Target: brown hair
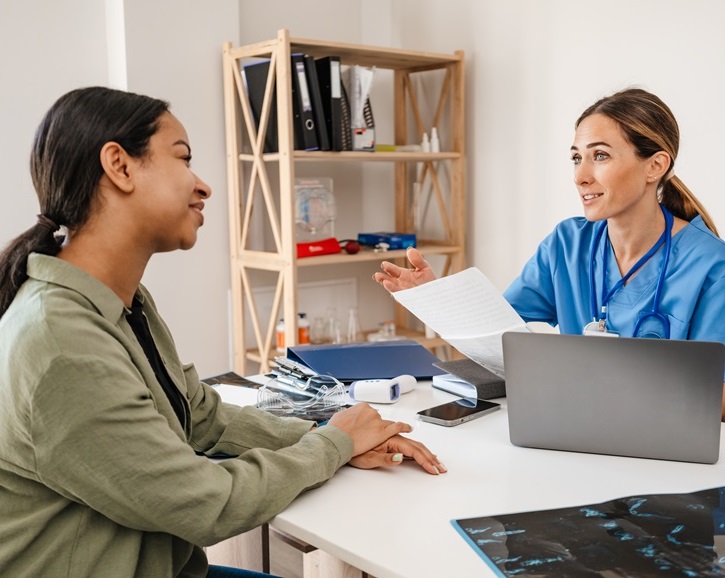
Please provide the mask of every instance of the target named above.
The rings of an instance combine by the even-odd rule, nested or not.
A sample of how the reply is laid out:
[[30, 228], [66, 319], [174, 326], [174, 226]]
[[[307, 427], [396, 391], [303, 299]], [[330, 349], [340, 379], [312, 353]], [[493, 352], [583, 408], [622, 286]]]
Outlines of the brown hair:
[[699, 214], [707, 227], [717, 235], [717, 230], [711, 217], [700, 202], [680, 179], [672, 173], [679, 148], [679, 129], [676, 119], [667, 105], [654, 94], [639, 88], [629, 88], [601, 99], [585, 110], [575, 123], [575, 129], [587, 117], [594, 114], [602, 114], [616, 122], [641, 158], [647, 158], [660, 151], [666, 152], [671, 158], [670, 167], [658, 184], [662, 204], [675, 216], [685, 220], [690, 221]]

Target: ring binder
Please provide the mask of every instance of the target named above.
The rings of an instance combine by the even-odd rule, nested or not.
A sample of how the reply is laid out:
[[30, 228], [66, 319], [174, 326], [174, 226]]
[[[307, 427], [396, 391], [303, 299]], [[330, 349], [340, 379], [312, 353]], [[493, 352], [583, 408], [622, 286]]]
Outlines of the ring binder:
[[293, 112], [295, 124], [294, 128], [295, 150], [319, 150], [312, 105], [305, 67], [303, 54], [292, 54], [292, 88]]

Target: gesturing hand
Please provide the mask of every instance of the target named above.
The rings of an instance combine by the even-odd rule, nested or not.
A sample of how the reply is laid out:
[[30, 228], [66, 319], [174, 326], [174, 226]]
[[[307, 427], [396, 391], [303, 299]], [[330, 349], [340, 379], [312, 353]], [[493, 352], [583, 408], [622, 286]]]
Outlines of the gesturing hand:
[[398, 266], [387, 261], [381, 263], [382, 272], [378, 272], [373, 275], [373, 279], [382, 285], [388, 292], [393, 292], [414, 287], [433, 280], [436, 278], [435, 272], [417, 249], [411, 247], [407, 250], [406, 255], [410, 263], [415, 268], [409, 269]]

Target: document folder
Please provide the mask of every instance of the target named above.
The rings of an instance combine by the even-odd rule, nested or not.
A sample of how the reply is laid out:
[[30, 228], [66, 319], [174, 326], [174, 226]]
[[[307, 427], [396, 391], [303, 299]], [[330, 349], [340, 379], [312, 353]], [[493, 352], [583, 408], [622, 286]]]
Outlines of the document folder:
[[325, 122], [330, 140], [331, 150], [336, 151], [346, 150], [344, 146], [343, 133], [342, 88], [340, 61], [338, 56], [328, 56], [316, 60], [317, 75], [319, 84], [322, 104], [325, 116]]
[[389, 379], [402, 375], [411, 375], [419, 379], [427, 379], [445, 372], [432, 365], [441, 361], [423, 346], [414, 340], [389, 341], [362, 343], [307, 345], [296, 346], [287, 348], [287, 357], [310, 368], [317, 373], [331, 375], [341, 381], [349, 382], [362, 379]]
[[315, 61], [312, 56], [305, 55], [304, 58], [305, 69], [312, 107], [316, 131], [320, 151], [331, 151], [330, 141], [322, 99]]
[[[259, 62], [245, 65], [243, 70], [246, 81], [248, 95], [250, 106], [255, 122], [258, 131], [261, 120], [261, 114], [270, 64], [269, 60]], [[277, 110], [276, 89], [273, 85], [273, 92], [265, 138], [264, 153], [278, 152], [277, 127]]]
[[319, 149], [310, 94], [305, 67], [303, 54], [293, 54], [291, 58], [292, 62], [292, 90], [295, 150], [315, 150]]

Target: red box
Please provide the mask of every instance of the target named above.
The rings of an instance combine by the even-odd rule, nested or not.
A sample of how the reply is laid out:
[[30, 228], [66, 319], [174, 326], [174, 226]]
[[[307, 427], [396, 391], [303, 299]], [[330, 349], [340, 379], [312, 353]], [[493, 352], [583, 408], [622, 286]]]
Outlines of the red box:
[[341, 246], [336, 238], [328, 238], [317, 241], [301, 243], [297, 243], [297, 256], [298, 258], [330, 254], [341, 253]]

